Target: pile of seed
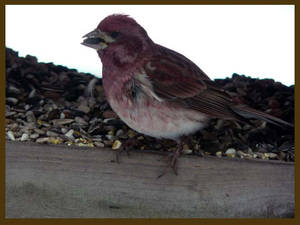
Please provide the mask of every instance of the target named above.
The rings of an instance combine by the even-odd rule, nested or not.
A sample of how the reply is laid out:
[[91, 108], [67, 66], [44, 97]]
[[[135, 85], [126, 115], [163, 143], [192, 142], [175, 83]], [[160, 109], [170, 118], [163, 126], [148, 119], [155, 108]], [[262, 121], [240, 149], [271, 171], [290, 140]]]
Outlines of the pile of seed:
[[[134, 139], [134, 148], [143, 151], [151, 150], [158, 151], [172, 151], [176, 145], [172, 140], [160, 140], [139, 134], [126, 126], [111, 109], [104, 96], [102, 84], [102, 80], [97, 78], [90, 74], [80, 73], [75, 70], [49, 63], [38, 63], [35, 56], [19, 57], [17, 52], [7, 48], [6, 53], [6, 138], [13, 141], [34, 142], [46, 144], [62, 144], [95, 147], [105, 147], [117, 149], [126, 144], [129, 139]], [[282, 127], [278, 127], [261, 121], [252, 121], [254, 126], [239, 124], [235, 122], [213, 119], [206, 128], [191, 136], [184, 146], [184, 153], [199, 155], [208, 154], [220, 157], [233, 157], [271, 159], [290, 161], [294, 161], [294, 130]], [[264, 111], [292, 123], [294, 119], [294, 86], [288, 87], [269, 79], [260, 80], [234, 74], [232, 78], [220, 79], [215, 81], [238, 101], [243, 102], [254, 108]], [[91, 94], [90, 86], [95, 86]]]

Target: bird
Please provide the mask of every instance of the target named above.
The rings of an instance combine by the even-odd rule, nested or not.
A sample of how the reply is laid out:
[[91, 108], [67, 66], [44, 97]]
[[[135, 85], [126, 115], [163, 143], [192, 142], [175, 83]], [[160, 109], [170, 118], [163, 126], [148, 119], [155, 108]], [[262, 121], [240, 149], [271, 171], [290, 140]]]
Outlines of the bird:
[[246, 123], [251, 119], [259, 119], [280, 126], [294, 126], [292, 124], [263, 112], [249, 107], [234, 99], [223, 89], [217, 85], [214, 81], [193, 62], [183, 55], [177, 52], [156, 43], [151, 39], [145, 29], [130, 16], [122, 14], [113, 14], [104, 18], [94, 30], [83, 36], [83, 45], [95, 49], [102, 63], [102, 80], [105, 95], [112, 109], [129, 127], [138, 132], [156, 138], [172, 139], [177, 142], [177, 147], [171, 154], [168, 165], [177, 175], [177, 161], [183, 149], [183, 144], [186, 137], [205, 127], [211, 119], [216, 118]]

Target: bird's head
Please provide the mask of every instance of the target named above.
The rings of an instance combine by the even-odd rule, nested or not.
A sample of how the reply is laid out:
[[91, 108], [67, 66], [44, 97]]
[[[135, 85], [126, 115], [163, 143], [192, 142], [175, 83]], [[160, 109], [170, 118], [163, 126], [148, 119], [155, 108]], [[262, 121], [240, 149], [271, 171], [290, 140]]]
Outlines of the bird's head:
[[96, 29], [83, 36], [84, 39], [82, 43], [84, 45], [92, 48], [96, 50], [101, 55], [109, 49], [110, 49], [110, 52], [122, 53], [123, 57], [128, 53], [138, 53], [146, 49], [152, 42], [148, 36], [146, 31], [132, 18], [126, 15], [114, 14], [109, 16], [102, 20]]

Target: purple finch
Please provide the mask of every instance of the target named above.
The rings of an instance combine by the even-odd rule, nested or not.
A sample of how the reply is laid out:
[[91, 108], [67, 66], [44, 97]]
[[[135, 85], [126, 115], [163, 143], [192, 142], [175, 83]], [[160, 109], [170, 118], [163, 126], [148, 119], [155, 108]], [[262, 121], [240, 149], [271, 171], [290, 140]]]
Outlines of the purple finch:
[[112, 108], [127, 125], [138, 132], [154, 137], [172, 139], [178, 141], [178, 146], [169, 164], [175, 170], [177, 158], [182, 150], [182, 137], [191, 134], [204, 127], [212, 117], [230, 120], [243, 121], [251, 118], [260, 119], [275, 124], [292, 125], [282, 120], [234, 101], [227, 93], [216, 85], [199, 67], [186, 57], [172, 50], [157, 44], [152, 41], [145, 30], [133, 19], [125, 15], [116, 15], [109, 16], [102, 20], [96, 29], [84, 36], [83, 44], [96, 50], [102, 62], [103, 68], [103, 85], [106, 97]]

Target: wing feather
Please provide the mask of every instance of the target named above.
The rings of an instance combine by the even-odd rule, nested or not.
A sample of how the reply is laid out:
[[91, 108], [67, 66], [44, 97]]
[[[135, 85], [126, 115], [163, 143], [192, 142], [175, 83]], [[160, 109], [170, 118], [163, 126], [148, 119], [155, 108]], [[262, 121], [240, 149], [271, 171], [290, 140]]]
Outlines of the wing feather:
[[191, 61], [184, 56], [167, 48], [160, 46], [159, 54], [155, 55], [147, 61], [144, 67], [147, 79], [152, 85], [147, 85], [158, 98], [164, 101], [176, 102], [177, 104], [181, 104], [185, 107], [199, 111], [215, 117], [232, 118], [233, 116], [229, 106], [231, 103], [231, 97], [217, 87], [201, 69]]

